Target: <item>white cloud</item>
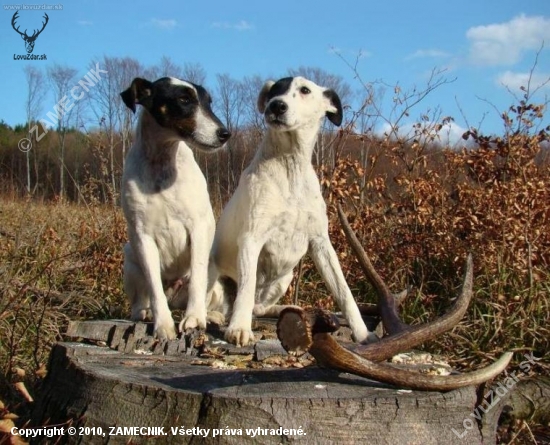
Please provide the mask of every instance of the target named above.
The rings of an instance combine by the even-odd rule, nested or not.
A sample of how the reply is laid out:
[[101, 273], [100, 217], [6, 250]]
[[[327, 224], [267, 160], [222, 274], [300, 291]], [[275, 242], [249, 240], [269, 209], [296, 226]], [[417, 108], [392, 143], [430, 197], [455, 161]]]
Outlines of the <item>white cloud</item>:
[[92, 26], [93, 24], [93, 22], [85, 20], [81, 20], [77, 21], [78, 24], [82, 26]]
[[210, 25], [214, 28], [226, 29], [230, 29], [240, 31], [245, 31], [250, 30], [254, 28], [254, 25], [253, 25], [248, 22], [244, 20], [240, 21], [236, 23], [222, 22], [215, 22]]
[[499, 74], [495, 81], [498, 86], [506, 87], [513, 91], [520, 91], [520, 87], [526, 87], [529, 85], [531, 91], [541, 87], [546, 90], [550, 90], [550, 73], [540, 73], [518, 72], [506, 71], [500, 74]]
[[522, 14], [507, 22], [469, 28], [465, 36], [471, 41], [469, 55], [470, 61], [475, 64], [492, 66], [503, 65], [512, 65], [518, 62], [526, 50], [538, 50], [544, 41], [550, 41], [550, 19], [542, 16], [527, 16]]
[[[439, 143], [441, 146], [455, 148], [469, 145], [468, 141], [462, 139], [462, 135], [468, 130], [453, 122], [447, 123], [442, 126], [439, 131], [435, 130], [436, 123], [427, 121], [421, 123], [422, 127], [420, 130], [425, 129], [425, 134], [421, 134], [418, 138], [422, 143], [429, 137], [435, 143]], [[397, 131], [398, 138], [412, 141], [415, 137], [415, 131], [419, 130], [415, 127], [417, 124], [411, 122], [401, 125]], [[392, 139], [396, 140], [396, 135], [391, 126], [386, 123], [375, 133], [382, 137], [388, 136]]]
[[178, 24], [176, 20], [172, 19], [162, 19], [152, 18], [150, 24], [160, 29], [166, 30], [170, 30], [175, 28]]
[[418, 50], [411, 54], [406, 57], [405, 60], [407, 60], [419, 58], [446, 58], [450, 57], [450, 54], [444, 51], [439, 50], [435, 49], [428, 49], [424, 50], [420, 49], [422, 50]]

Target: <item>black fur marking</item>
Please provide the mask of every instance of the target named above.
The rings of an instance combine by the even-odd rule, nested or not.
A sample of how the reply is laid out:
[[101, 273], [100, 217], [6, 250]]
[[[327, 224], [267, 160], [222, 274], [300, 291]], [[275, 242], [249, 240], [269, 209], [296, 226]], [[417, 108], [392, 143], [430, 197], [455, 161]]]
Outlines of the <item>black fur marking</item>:
[[136, 108], [136, 104], [141, 104], [145, 106], [152, 93], [153, 83], [145, 79], [139, 78], [135, 78], [132, 82], [131, 86], [120, 94], [121, 97], [126, 106], [132, 110], [135, 114]]
[[199, 102], [203, 110], [203, 112], [215, 122], [219, 124], [220, 127], [223, 127], [223, 125], [217, 116], [213, 112], [211, 108], [212, 100], [210, 95], [202, 86], [198, 85], [192, 84], [195, 88], [198, 95]]
[[332, 105], [336, 108], [336, 112], [327, 112], [326, 115], [327, 117], [334, 125], [339, 126], [341, 125], [343, 118], [343, 108], [339, 97], [334, 90], [329, 89], [323, 92], [323, 95], [329, 99]]
[[283, 78], [279, 80], [271, 87], [267, 96], [267, 100], [266, 102], [270, 100], [274, 97], [283, 95], [288, 92], [291, 86], [294, 77], [286, 77], [288, 78]]
[[[139, 78], [134, 79], [130, 88], [121, 93], [121, 97], [126, 105], [135, 112], [137, 104], [141, 104], [160, 126], [173, 131], [177, 137], [194, 144], [198, 148], [209, 150], [220, 147], [231, 135], [211, 109], [212, 99], [208, 92], [201, 86], [188, 82], [175, 82], [173, 78], [165, 77], [152, 82]], [[218, 127], [216, 134], [218, 141], [213, 140], [206, 145], [194, 137], [197, 129], [197, 118], [200, 114], [202, 119], [210, 120]]]
[[193, 84], [188, 82], [189, 86], [181, 84], [176, 84], [172, 83], [171, 78], [166, 77], [157, 80], [153, 84], [151, 99], [147, 104], [143, 104], [155, 119], [159, 125], [174, 130], [183, 138], [191, 138], [195, 130], [196, 126], [195, 118], [198, 108], [202, 109], [204, 114], [223, 127], [220, 121], [214, 114], [211, 108], [212, 99], [206, 90], [201, 86]]
[[160, 126], [174, 130], [184, 137], [190, 137], [195, 129], [195, 125], [194, 118], [199, 102], [196, 92], [193, 88], [183, 85], [176, 85], [172, 84], [170, 78], [161, 78], [153, 83], [154, 86], [152, 99], [149, 107], [145, 106]]

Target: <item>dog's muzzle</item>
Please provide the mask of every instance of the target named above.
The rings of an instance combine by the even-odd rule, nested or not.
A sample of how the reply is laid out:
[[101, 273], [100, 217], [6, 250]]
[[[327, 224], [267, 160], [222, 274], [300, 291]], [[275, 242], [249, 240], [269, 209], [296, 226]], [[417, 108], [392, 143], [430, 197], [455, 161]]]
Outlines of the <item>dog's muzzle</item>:
[[283, 115], [287, 112], [288, 108], [288, 107], [287, 103], [281, 100], [274, 100], [269, 103], [268, 108], [268, 112], [273, 114], [274, 116], [279, 117]]
[[216, 131], [216, 135], [219, 141], [222, 145], [226, 142], [228, 141], [231, 136], [231, 132], [230, 132], [225, 128], [221, 128]]
[[288, 111], [288, 104], [281, 100], [272, 100], [268, 105], [265, 112], [265, 115], [267, 123], [278, 126], [279, 125], [286, 125], [285, 113]]

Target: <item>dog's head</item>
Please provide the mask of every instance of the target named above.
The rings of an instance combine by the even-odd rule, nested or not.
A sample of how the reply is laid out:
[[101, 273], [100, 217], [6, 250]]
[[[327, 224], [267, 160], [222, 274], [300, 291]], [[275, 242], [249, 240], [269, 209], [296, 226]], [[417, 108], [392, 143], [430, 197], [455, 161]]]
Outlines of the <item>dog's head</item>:
[[336, 92], [330, 89], [319, 86], [313, 82], [302, 77], [289, 77], [278, 80], [277, 82], [271, 81], [266, 82], [261, 91], [258, 98], [258, 110], [264, 114], [267, 124], [274, 129], [284, 131], [291, 131], [304, 127], [318, 124], [325, 116], [336, 126], [340, 126], [343, 118], [343, 111], [340, 99]]
[[221, 147], [231, 135], [211, 109], [211, 98], [208, 92], [201, 86], [175, 78], [165, 77], [152, 82], [141, 78], [135, 78], [128, 89], [120, 93], [125, 105], [135, 113], [137, 104], [141, 104], [160, 126], [174, 132], [175, 137], [183, 140], [191, 145], [204, 150], [209, 150]]

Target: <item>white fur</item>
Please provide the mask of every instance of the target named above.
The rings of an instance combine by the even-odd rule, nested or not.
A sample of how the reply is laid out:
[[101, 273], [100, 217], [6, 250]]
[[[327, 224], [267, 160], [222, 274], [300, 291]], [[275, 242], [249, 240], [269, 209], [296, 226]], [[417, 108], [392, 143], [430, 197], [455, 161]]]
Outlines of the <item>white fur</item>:
[[[123, 210], [127, 220], [129, 240], [124, 249], [124, 287], [130, 301], [133, 320], [142, 320], [152, 313], [155, 331], [159, 338], [176, 338], [176, 331], [169, 307], [187, 309], [179, 329], [206, 328], [207, 286], [207, 276], [209, 256], [215, 229], [215, 222], [208, 194], [206, 181], [189, 146], [171, 131], [161, 127], [145, 108], [141, 114], [136, 133], [136, 139], [127, 156], [123, 173], [121, 197]], [[198, 143], [212, 145], [217, 139], [215, 132], [221, 127], [197, 112], [196, 121], [197, 133], [194, 137]], [[188, 289], [180, 289], [184, 280], [188, 280]]]
[[192, 84], [184, 80], [178, 79], [179, 78], [170, 77], [170, 82], [172, 85], [181, 86], [185, 86], [190, 88], [194, 88]]
[[[347, 320], [357, 341], [364, 341], [370, 335], [362, 319], [356, 303], [346, 283], [335, 252], [328, 237], [328, 222], [325, 203], [321, 195], [319, 181], [311, 163], [312, 153], [319, 130], [326, 113], [336, 111], [330, 101], [323, 93], [325, 89], [306, 79], [298, 77], [293, 79], [290, 89], [282, 96], [273, 97], [266, 104], [262, 99], [273, 83], [266, 83], [260, 95], [258, 105], [261, 112], [267, 109], [273, 100], [283, 100], [288, 106], [288, 111], [276, 121], [266, 111], [267, 132], [252, 162], [243, 172], [235, 193], [225, 208], [218, 223], [213, 248], [213, 257], [218, 274], [232, 278], [237, 284], [237, 294], [229, 326], [225, 335], [227, 340], [238, 345], [245, 345], [254, 340], [251, 328], [252, 316], [277, 316], [283, 307], [276, 304], [286, 291], [292, 279], [293, 269], [304, 254], [308, 251]], [[310, 94], [302, 94], [301, 90], [305, 86], [310, 90]]]

